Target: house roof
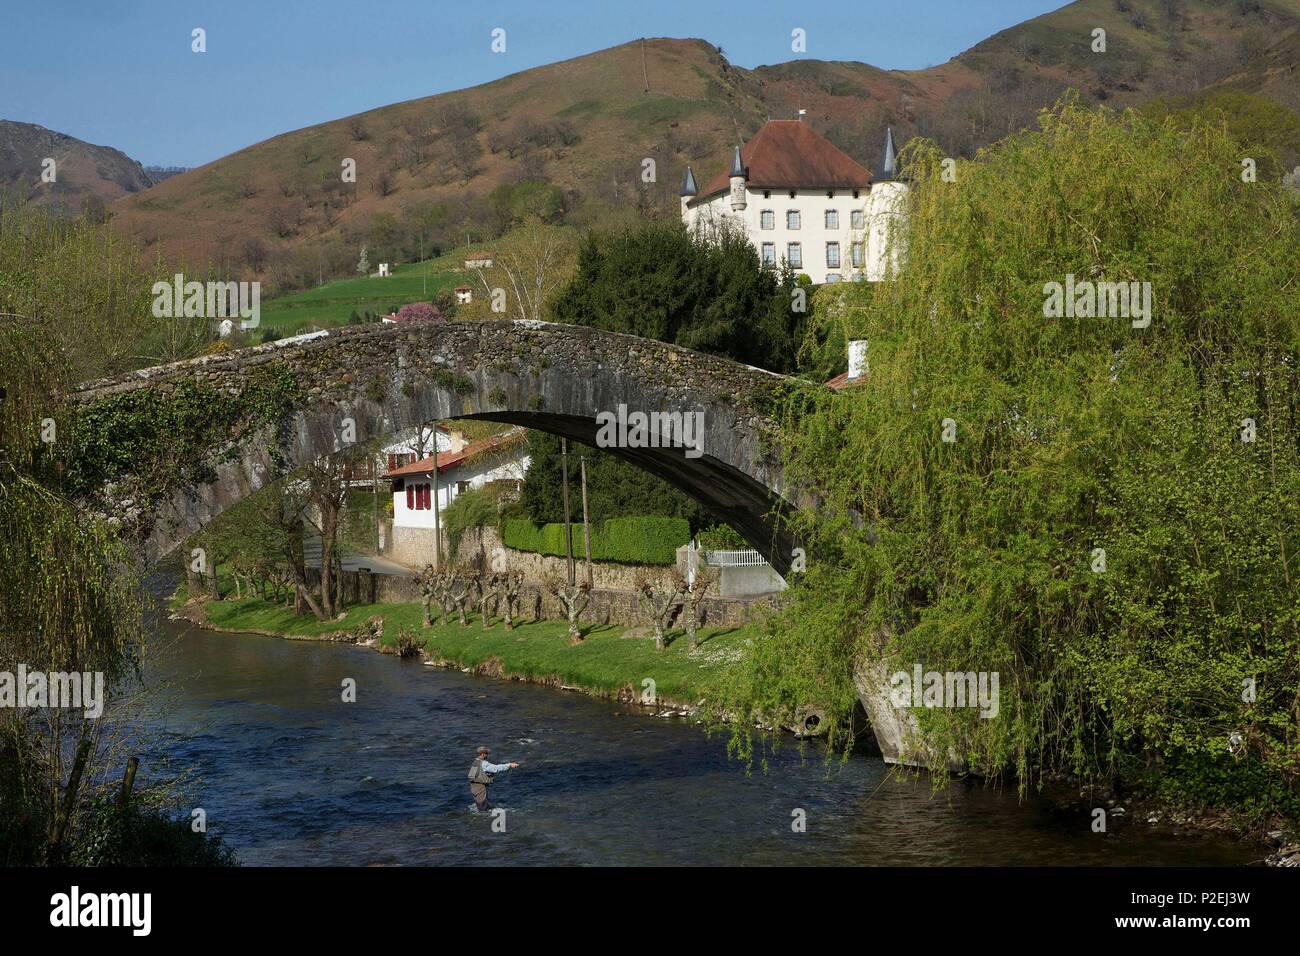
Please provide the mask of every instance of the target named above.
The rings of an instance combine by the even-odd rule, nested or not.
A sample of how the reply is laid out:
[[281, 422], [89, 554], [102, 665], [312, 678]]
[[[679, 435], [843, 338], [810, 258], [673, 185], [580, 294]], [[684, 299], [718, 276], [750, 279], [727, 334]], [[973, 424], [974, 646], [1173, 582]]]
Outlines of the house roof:
[[866, 381], [866, 374], [854, 380], [850, 380], [847, 371], [834, 377], [825, 383], [827, 387], [837, 391], [859, 384]]
[[[446, 452], [437, 454], [437, 468], [440, 473], [473, 460], [493, 453], [510, 449], [524, 441], [526, 430], [520, 426], [506, 432], [467, 444], [459, 452]], [[432, 472], [433, 464], [433, 456], [429, 456], [416, 462], [387, 472], [384, 477], [393, 478], [428, 474]]]
[[[796, 120], [769, 120], [739, 151], [749, 187], [778, 189], [801, 188], [864, 188], [872, 182], [871, 172], [840, 150], [806, 123]], [[689, 204], [694, 205], [730, 189], [730, 167], [724, 166]]]

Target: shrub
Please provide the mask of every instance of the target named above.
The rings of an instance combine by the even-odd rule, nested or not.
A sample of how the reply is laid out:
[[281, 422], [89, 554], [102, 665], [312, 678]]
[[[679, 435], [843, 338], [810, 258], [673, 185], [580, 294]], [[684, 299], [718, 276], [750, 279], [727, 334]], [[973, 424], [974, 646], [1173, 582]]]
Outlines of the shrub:
[[[681, 518], [647, 517], [627, 517], [608, 520], [591, 528], [592, 559], [630, 564], [672, 565], [676, 559], [676, 549], [690, 540], [689, 522]], [[538, 525], [527, 519], [510, 519], [503, 522], [503, 542], [513, 549], [557, 556], [565, 556], [564, 524], [560, 523]], [[573, 524], [573, 552], [576, 559], [584, 557], [581, 521]]]

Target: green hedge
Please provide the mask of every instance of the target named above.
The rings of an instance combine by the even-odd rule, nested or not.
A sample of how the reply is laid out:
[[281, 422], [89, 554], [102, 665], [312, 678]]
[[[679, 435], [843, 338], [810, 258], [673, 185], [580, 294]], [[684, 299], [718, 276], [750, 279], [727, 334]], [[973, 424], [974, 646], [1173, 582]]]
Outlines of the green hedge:
[[[592, 560], [613, 561], [622, 563], [670, 565], [676, 561], [676, 549], [690, 540], [689, 522], [684, 518], [670, 517], [622, 517], [592, 525], [591, 533]], [[508, 519], [503, 524], [502, 534], [505, 546], [518, 550], [558, 556], [565, 556], [564, 524], [560, 523], [538, 525], [527, 519]], [[581, 558], [584, 554], [581, 521], [573, 524], [573, 547], [575, 557]]]

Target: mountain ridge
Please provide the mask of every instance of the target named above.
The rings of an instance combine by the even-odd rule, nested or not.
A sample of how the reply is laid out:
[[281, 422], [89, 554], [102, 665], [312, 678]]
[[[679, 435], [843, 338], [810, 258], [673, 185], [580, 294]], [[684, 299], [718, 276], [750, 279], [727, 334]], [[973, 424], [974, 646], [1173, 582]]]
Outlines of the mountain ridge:
[[[797, 60], [749, 69], [729, 63], [718, 46], [700, 38], [646, 38], [514, 73], [474, 87], [411, 99], [279, 134], [113, 203], [114, 225], [173, 257], [228, 273], [263, 276], [282, 289], [309, 284], [323, 272], [338, 275], [351, 269], [363, 244], [385, 257], [404, 259], [495, 235], [517, 205], [586, 223], [633, 209], [672, 215], [682, 174], [689, 162], [701, 183], [715, 174], [736, 142], [749, 138], [767, 118], [794, 118], [805, 108], [808, 122], [861, 164], [876, 163], [885, 126], [893, 126], [900, 142], [915, 134], [936, 138], [952, 155], [965, 155], [1023, 125], [1070, 88], [1088, 100], [1120, 107], [1221, 86], [1260, 92], [1298, 110], [1295, 70], [1300, 60], [1300, 0], [1078, 0], [991, 36], [940, 65], [917, 70], [886, 70], [856, 61]], [[1106, 29], [1107, 53], [1091, 49], [1096, 27]], [[346, 159], [356, 162], [356, 183], [344, 182], [340, 167]], [[652, 182], [643, 178], [646, 160], [654, 160]]]

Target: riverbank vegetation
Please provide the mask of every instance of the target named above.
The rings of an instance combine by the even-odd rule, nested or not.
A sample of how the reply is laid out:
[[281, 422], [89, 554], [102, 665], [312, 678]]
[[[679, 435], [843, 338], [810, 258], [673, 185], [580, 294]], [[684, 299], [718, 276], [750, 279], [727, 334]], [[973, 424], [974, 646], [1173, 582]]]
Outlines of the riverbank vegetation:
[[[114, 527], [67, 497], [68, 477], [75, 463], [67, 452], [75, 427], [60, 397], [72, 383], [201, 349], [207, 337], [183, 321], [168, 329], [145, 320], [151, 276], [136, 251], [87, 221], [55, 221], [42, 211], [0, 199], [0, 569], [0, 671], [5, 677], [7, 699], [0, 711], [0, 858], [6, 865], [230, 862], [219, 841], [204, 834], [178, 838], [189, 823], [176, 821], [162, 809], [173, 790], [167, 780], [133, 788], [123, 744], [124, 730], [113, 708], [138, 681], [143, 647], [140, 593], [131, 556]], [[76, 693], [53, 694], [56, 682]]]
[[[322, 622], [292, 613], [293, 609], [257, 598], [201, 602], [202, 619], [207, 625], [225, 631], [240, 631], [312, 639], [362, 632], [375, 615], [384, 618], [381, 644], [395, 647], [402, 632], [411, 634], [431, 658], [496, 677], [514, 677], [532, 682], [573, 687], [595, 695], [638, 701], [653, 686], [651, 702], [692, 707], [717, 698], [722, 673], [747, 653], [757, 632], [751, 627], [701, 627], [698, 647], [692, 651], [683, 631], [673, 631], [666, 649], [657, 650], [654, 637], [637, 629], [595, 624], [583, 625], [584, 639], [577, 645], [570, 644], [567, 621], [516, 619], [510, 631], [492, 614], [485, 629], [478, 614], [469, 614], [467, 626], [454, 621], [422, 627], [423, 609], [419, 603], [383, 603], [353, 606], [338, 621]], [[173, 603], [178, 606], [185, 600], [183, 591]]]
[[[911, 228], [900, 279], [815, 318], [811, 355], [827, 341], [867, 340], [870, 370], [866, 381], [840, 394], [814, 387], [792, 397], [786, 410], [786, 482], [817, 494], [821, 507], [793, 517], [809, 561], [727, 701], [740, 715], [782, 715], [813, 699], [827, 707], [834, 741], [847, 743], [863, 661], [884, 659], [888, 671], [998, 672], [1002, 707], [994, 720], [954, 706], [913, 710], [936, 753], [950, 752], [979, 774], [1016, 777], [1023, 792], [1061, 774], [1083, 785], [1136, 788], [1171, 803], [1231, 810], [1251, 821], [1300, 816], [1300, 447], [1296, 411], [1300, 397], [1300, 229], [1296, 198], [1276, 180], [1246, 175], [1267, 157], [1262, 145], [1234, 140], [1222, 123], [1089, 111], [1067, 101], [1041, 117], [1041, 128], [1012, 136], [954, 167], [925, 140], [908, 144]], [[1133, 312], [1060, 318], [1046, 305], [1051, 283], [1135, 283]], [[752, 753], [751, 720], [740, 720], [736, 748]], [[1138, 305], [1144, 282], [1153, 297], [1149, 326]]]

